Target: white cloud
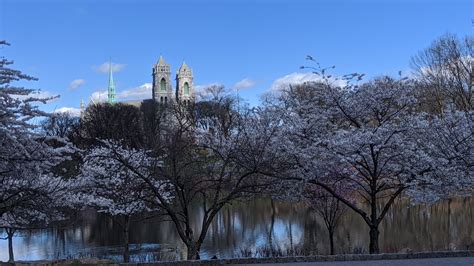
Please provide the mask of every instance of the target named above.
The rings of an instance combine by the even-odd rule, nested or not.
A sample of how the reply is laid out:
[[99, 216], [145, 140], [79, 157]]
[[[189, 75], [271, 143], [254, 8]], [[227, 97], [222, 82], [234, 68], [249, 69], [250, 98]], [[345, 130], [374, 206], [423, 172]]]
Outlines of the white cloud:
[[[152, 83], [145, 83], [141, 85], [127, 90], [121, 91], [116, 94], [116, 99], [120, 101], [130, 101], [137, 100], [152, 99]], [[90, 99], [92, 103], [106, 102], [108, 97], [108, 92], [105, 88], [105, 90], [98, 90], [92, 93]]]
[[83, 79], [76, 79], [72, 81], [69, 86], [69, 90], [74, 90], [81, 86], [85, 83], [85, 80]]
[[253, 87], [255, 84], [255, 82], [249, 78], [245, 78], [235, 84], [233, 87], [234, 90], [239, 91], [243, 89], [245, 89]]
[[93, 92], [90, 98], [91, 102], [94, 103], [105, 102], [107, 99], [107, 90], [99, 90], [101, 91], [97, 91]]
[[[322, 80], [321, 76], [313, 73], [301, 73], [295, 72], [290, 74], [289, 74], [275, 80], [270, 87], [271, 92], [272, 91], [276, 91], [287, 88], [289, 85], [293, 85], [302, 84], [306, 82], [315, 82], [322, 81]], [[333, 78], [331, 78], [333, 85], [338, 86], [345, 86], [346, 82], [342, 80], [337, 80]]]
[[[110, 66], [109, 62], [105, 62], [99, 66], [92, 66], [92, 69], [98, 72], [103, 73], [108, 73], [110, 69]], [[112, 61], [112, 68], [113, 72], [118, 72], [122, 70], [126, 67], [126, 64], [113, 63]]]
[[120, 92], [117, 94], [117, 98], [123, 100], [136, 100], [151, 99], [152, 97], [152, 83], [144, 83], [143, 85], [136, 87]]
[[55, 110], [54, 112], [57, 113], [68, 113], [72, 115], [73, 116], [80, 116], [80, 109], [78, 108], [66, 107], [62, 107], [60, 108]]

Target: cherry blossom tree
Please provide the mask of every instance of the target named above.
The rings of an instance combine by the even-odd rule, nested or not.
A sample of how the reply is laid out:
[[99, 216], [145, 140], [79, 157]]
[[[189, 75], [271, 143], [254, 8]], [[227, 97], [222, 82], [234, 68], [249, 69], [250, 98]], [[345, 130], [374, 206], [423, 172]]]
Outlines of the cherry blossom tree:
[[[130, 256], [129, 248], [130, 236], [130, 223], [133, 217], [149, 213], [156, 210], [147, 204], [148, 193], [141, 178], [145, 178], [149, 181], [150, 170], [154, 161], [148, 156], [146, 151], [125, 147], [116, 141], [105, 140], [101, 141], [101, 145], [90, 150], [85, 156], [81, 174], [78, 179], [77, 187], [82, 191], [79, 195], [78, 200], [79, 205], [86, 205], [95, 207], [98, 211], [109, 215], [113, 217], [115, 222], [121, 226], [124, 232], [124, 262], [129, 262]], [[153, 184], [153, 188], [165, 202], [168, 202], [171, 198], [167, 181], [156, 180]]]
[[[9, 180], [9, 183], [4, 184], [8, 187], [11, 192], [18, 192], [18, 196], [16, 196], [16, 201], [10, 210], [3, 213], [0, 217], [0, 228], [4, 228], [8, 242], [9, 262], [14, 262], [13, 243], [13, 237], [17, 231], [44, 228], [51, 223], [60, 221], [66, 219], [64, 210], [69, 207], [68, 202], [69, 196], [67, 183], [60, 178], [49, 175], [39, 175], [30, 169], [24, 169], [17, 172], [18, 176], [15, 176], [15, 180]], [[23, 168], [26, 165], [22, 164]]]
[[[474, 195], [474, 112], [445, 109], [442, 114], [431, 116], [421, 127], [421, 131], [424, 132], [417, 141], [418, 147], [424, 151], [428, 157], [432, 160], [430, 173], [422, 178], [418, 179], [412, 188], [415, 191], [410, 191], [411, 196], [415, 201], [430, 202], [434, 202], [441, 199], [470, 196]], [[425, 193], [418, 193], [421, 191]]]
[[[5, 228], [9, 242], [9, 249], [10, 261], [14, 260], [12, 245], [12, 237], [16, 230], [45, 225], [50, 222], [60, 218], [58, 211], [62, 203], [63, 196], [66, 191], [66, 187], [63, 181], [52, 173], [52, 168], [62, 162], [72, 150], [69, 144], [63, 138], [43, 136], [37, 132], [37, 126], [31, 121], [36, 118], [47, 117], [47, 113], [40, 111], [35, 104], [46, 102], [52, 98], [38, 98], [34, 90], [29, 89], [13, 84], [19, 81], [30, 81], [36, 79], [9, 67], [13, 62], [1, 57], [0, 62], [0, 206], [0, 227]], [[5, 41], [0, 41], [0, 45], [8, 45]]]
[[[129, 172], [136, 183], [139, 196], [148, 208], [161, 210], [174, 225], [179, 236], [187, 248], [187, 259], [199, 259], [201, 245], [214, 218], [225, 205], [237, 199], [249, 197], [266, 189], [274, 180], [261, 170], [273, 164], [274, 156], [270, 151], [276, 130], [269, 126], [273, 122], [266, 116], [250, 110], [236, 110], [236, 103], [230, 94], [222, 94], [223, 90], [214, 90], [220, 92], [193, 104], [173, 103], [157, 108], [149, 106], [143, 128], [145, 132], [160, 132], [160, 134], [147, 134], [144, 143], [152, 144], [146, 152], [140, 151], [141, 157], [137, 158], [131, 155], [139, 151], [127, 149], [127, 156], [123, 155], [122, 149], [115, 145], [109, 145], [101, 152], [103, 159], [99, 162], [104, 165], [98, 176], [115, 177]], [[202, 214], [200, 220], [194, 221], [190, 211], [197, 206]], [[86, 167], [94, 172], [98, 169], [95, 162]], [[121, 169], [116, 174], [112, 174], [109, 169]], [[135, 195], [130, 192], [126, 193], [118, 192], [118, 194]], [[89, 177], [97, 174], [85, 172]], [[88, 160], [98, 156], [87, 156]], [[134, 185], [126, 188], [135, 190]], [[164, 195], [163, 190], [170, 193]], [[131, 159], [124, 159], [130, 155]]]
[[[472, 139], [472, 126], [461, 127], [461, 123], [455, 128], [445, 127], [451, 118], [434, 118], [430, 115], [418, 112], [415, 81], [405, 78], [397, 79], [382, 77], [360, 85], [356, 83], [362, 76], [355, 73], [342, 78], [348, 80], [347, 85], [340, 87], [334, 85], [336, 79], [324, 73], [325, 69], [317, 67], [315, 73], [321, 75], [321, 82], [310, 83], [291, 87], [281, 92], [276, 101], [268, 107], [276, 111], [278, 117], [284, 114], [282, 122], [285, 126], [280, 135], [281, 146], [276, 150], [287, 154], [288, 158], [294, 161], [295, 166], [284, 174], [284, 178], [304, 179], [308, 183], [318, 185], [362, 217], [368, 226], [370, 239], [369, 248], [370, 253], [378, 253], [379, 225], [397, 198], [406, 194], [417, 200], [433, 194], [435, 189], [455, 182], [446, 183], [445, 180], [453, 180], [457, 173], [463, 173], [463, 180], [469, 182], [469, 161], [466, 165], [459, 162], [472, 159], [472, 145], [464, 146], [454, 143], [452, 137], [460, 135], [454, 142], [465, 144]], [[327, 179], [328, 175], [355, 190], [358, 200], [367, 205], [363, 206], [348, 199], [346, 194], [338, 192]], [[452, 145], [450, 149], [457, 155], [443, 161], [446, 157], [438, 153], [443, 149], [439, 139], [434, 139], [428, 135], [439, 127], [444, 128], [438, 133], [443, 135], [443, 139]], [[472, 116], [465, 116], [464, 122], [468, 125], [472, 125]], [[452, 167], [459, 169], [452, 174]]]
[[[187, 247], [187, 259], [199, 259], [201, 246], [205, 238], [210, 225], [215, 217], [222, 208], [234, 200], [247, 197], [264, 190], [273, 181], [266, 178], [264, 174], [260, 171], [274, 159], [269, 148], [275, 133], [268, 125], [269, 120], [259, 119], [258, 115], [251, 112], [237, 114], [235, 103], [220, 97], [230, 97], [225, 95], [221, 95], [185, 108], [177, 106], [173, 113], [175, 124], [168, 133], [166, 141], [162, 142], [163, 165], [157, 168], [157, 175], [167, 179], [173, 184], [173, 190], [174, 199], [171, 204], [161, 201], [158, 197], [156, 202], [160, 208], [166, 210], [168, 216], [175, 225], [179, 236]], [[193, 223], [189, 210], [198, 204], [202, 214], [202, 219]]]

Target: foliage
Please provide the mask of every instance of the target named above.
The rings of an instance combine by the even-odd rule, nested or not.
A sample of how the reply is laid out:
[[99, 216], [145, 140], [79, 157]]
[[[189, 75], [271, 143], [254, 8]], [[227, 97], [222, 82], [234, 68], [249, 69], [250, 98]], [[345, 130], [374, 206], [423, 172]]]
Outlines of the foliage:
[[67, 138], [71, 140], [74, 138], [73, 134], [80, 121], [79, 117], [76, 117], [66, 112], [61, 113], [55, 113], [51, 114], [48, 118], [42, 121], [41, 126], [41, 130], [44, 135], [49, 136], [54, 136], [62, 138]]
[[[320, 186], [361, 216], [370, 228], [370, 252], [378, 252], [378, 226], [396, 199], [404, 193], [416, 201], [429, 198], [439, 194], [450, 196], [444, 187], [457, 187], [465, 182], [473, 183], [469, 175], [472, 171], [472, 140], [472, 117], [466, 113], [458, 117], [465, 117], [463, 124], [450, 125], [451, 115], [443, 117], [419, 112], [417, 97], [417, 82], [406, 78], [396, 79], [388, 77], [381, 77], [359, 85], [352, 82], [360, 80], [360, 75], [350, 74], [344, 87], [333, 86], [331, 78], [323, 75], [322, 82], [305, 84], [289, 88], [281, 92], [274, 102], [267, 107], [275, 111], [283, 126], [276, 151], [284, 153], [294, 161], [295, 166], [280, 177], [300, 180]], [[355, 192], [349, 194], [338, 192], [333, 185], [341, 183]], [[346, 197], [355, 193], [362, 203], [366, 203], [368, 208], [363, 208]], [[449, 145], [452, 155], [440, 154], [445, 148], [441, 145]], [[432, 139], [433, 134], [441, 134], [440, 138]], [[302, 187], [303, 183], [296, 186]]]
[[[38, 102], [44, 103], [51, 99], [37, 98], [33, 90], [15, 85], [11, 82], [24, 81], [30, 81], [35, 79], [9, 67], [13, 63], [2, 57], [0, 61], [0, 190], [0, 226], [7, 229], [9, 244], [10, 261], [13, 261], [12, 236], [16, 230], [21, 229], [43, 226], [54, 220], [63, 219], [59, 209], [66, 204], [66, 184], [52, 173], [51, 169], [63, 161], [72, 150], [67, 140], [57, 137], [43, 136], [34, 131], [38, 127], [32, 123], [33, 119], [49, 115], [41, 111], [34, 104]], [[0, 45], [7, 45], [3, 40]]]
[[[2, 57], [0, 65], [0, 227], [6, 227], [10, 243], [15, 230], [44, 226], [63, 217], [62, 210], [66, 207], [82, 208], [91, 206], [114, 217], [124, 217], [125, 252], [128, 252], [128, 230], [131, 216], [161, 213], [173, 223], [188, 252], [188, 259], [199, 259], [200, 250], [211, 223], [224, 206], [237, 200], [265, 194], [289, 200], [305, 199], [323, 218], [331, 236], [346, 208], [358, 214], [369, 227], [371, 253], [378, 253], [379, 226], [396, 200], [406, 195], [415, 203], [426, 202], [457, 196], [472, 196], [474, 189], [474, 121], [472, 87], [472, 37], [459, 40], [451, 36], [444, 36], [413, 60], [418, 75], [413, 79], [382, 76], [362, 83], [363, 74], [353, 73], [338, 78], [327, 73], [335, 67], [323, 68], [311, 56], [307, 59], [316, 66], [304, 66], [320, 77], [319, 81], [288, 87], [267, 96], [263, 107], [251, 108], [240, 104], [240, 99], [220, 86], [207, 87], [198, 103], [171, 102], [164, 105], [153, 101], [145, 101], [139, 108], [125, 104], [92, 104], [79, 120], [64, 114], [48, 114], [39, 110], [36, 104], [51, 100], [38, 98], [34, 90], [12, 85], [18, 81], [30, 81], [35, 79], [9, 67], [13, 63]], [[190, 208], [200, 208], [202, 215], [200, 221], [192, 221]], [[35, 118], [46, 118], [39, 127], [33, 124]], [[70, 141], [82, 149], [72, 148]]]
[[417, 78], [420, 82], [420, 86], [421, 90], [419, 96], [422, 106], [425, 111], [437, 113], [442, 113], [445, 108], [454, 108], [458, 110], [466, 111], [473, 110], [474, 106], [474, 47], [474, 39], [471, 35], [461, 38], [451, 34], [446, 34], [432, 43], [431, 46], [420, 52], [412, 58], [412, 64]]
[[[107, 140], [101, 142], [102, 145], [95, 148], [88, 152], [84, 159], [81, 175], [78, 181], [80, 183], [79, 187], [84, 191], [79, 198], [80, 204], [91, 205], [98, 209], [99, 212], [103, 212], [113, 216], [124, 215], [133, 215], [152, 211], [153, 209], [146, 205], [147, 190], [143, 189], [144, 185], [140, 178], [149, 176], [150, 170], [153, 166], [153, 160], [147, 155], [146, 151], [134, 149], [129, 149], [125, 148], [120, 144], [114, 141]], [[169, 201], [171, 197], [168, 186], [167, 181], [155, 181], [153, 184], [165, 200]]]
[[143, 147], [143, 138], [144, 140], [142, 117], [140, 111], [137, 107], [120, 103], [115, 104], [103, 103], [89, 105], [81, 119], [80, 132], [81, 141], [77, 144], [83, 145], [85, 147], [89, 147], [99, 144], [95, 142], [97, 139], [108, 140], [115, 140], [120, 142], [128, 147], [137, 148]]

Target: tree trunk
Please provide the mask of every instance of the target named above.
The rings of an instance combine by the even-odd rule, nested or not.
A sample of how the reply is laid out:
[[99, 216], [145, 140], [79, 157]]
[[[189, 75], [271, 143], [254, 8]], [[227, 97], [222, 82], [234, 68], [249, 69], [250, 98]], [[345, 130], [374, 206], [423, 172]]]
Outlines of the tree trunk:
[[193, 243], [192, 244], [187, 246], [187, 260], [200, 260], [200, 254], [199, 256], [200, 249], [200, 245]]
[[130, 239], [129, 237], [130, 221], [130, 217], [128, 216], [125, 217], [124, 230], [124, 248], [123, 259], [125, 263], [128, 263], [130, 260], [129, 241]]
[[371, 185], [371, 191], [374, 193], [371, 193], [371, 198], [370, 202], [371, 208], [370, 219], [369, 228], [370, 226], [369, 237], [370, 235], [369, 252], [371, 254], [378, 254], [379, 252], [379, 246], [378, 239], [379, 235], [378, 224], [379, 226], [377, 211], [377, 198], [376, 189], [377, 191], [376, 180], [377, 180], [374, 176], [373, 180], [374, 180], [372, 184]]
[[13, 236], [15, 232], [15, 229], [9, 228], [6, 229], [8, 240], [8, 244], [9, 258], [8, 262], [11, 263], [15, 262], [14, 261], [13, 244]]
[[378, 243], [379, 233], [378, 226], [376, 225], [377, 226], [372, 226], [371, 225], [369, 234], [370, 236], [369, 253], [372, 254], [378, 254], [379, 252], [379, 241]]
[[335, 255], [334, 246], [334, 231], [332, 230], [328, 230], [330, 243], [330, 255]]

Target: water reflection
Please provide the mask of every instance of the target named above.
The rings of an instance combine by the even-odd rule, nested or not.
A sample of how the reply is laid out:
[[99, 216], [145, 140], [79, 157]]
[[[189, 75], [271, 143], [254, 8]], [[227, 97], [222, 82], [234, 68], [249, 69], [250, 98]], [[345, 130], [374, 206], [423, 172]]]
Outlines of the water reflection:
[[[242, 254], [242, 250], [267, 246], [271, 244], [287, 250], [296, 247], [310, 249], [317, 254], [327, 254], [329, 250], [326, 230], [321, 219], [303, 205], [278, 202], [273, 202], [268, 199], [259, 199], [254, 201], [236, 203], [223, 209], [212, 224], [202, 248], [202, 257], [232, 257]], [[411, 206], [406, 203], [398, 202], [387, 215], [381, 226], [380, 243], [382, 252], [396, 252], [406, 249], [417, 251], [425, 251], [455, 249], [474, 249], [474, 236], [473, 225], [474, 203], [472, 198], [448, 200], [431, 206]], [[111, 219], [93, 212], [85, 212], [78, 226], [70, 228], [61, 228], [23, 232], [19, 236], [14, 238], [14, 251], [16, 260], [33, 260], [66, 257], [86, 248], [116, 245], [121, 245], [122, 231]], [[336, 252], [341, 253], [366, 252], [368, 243], [368, 230], [362, 219], [349, 210], [340, 225], [335, 235], [335, 244]], [[132, 224], [131, 243], [159, 243], [176, 245], [184, 251], [184, 248], [172, 224], [168, 222], [160, 222], [156, 219]], [[0, 260], [4, 261], [8, 260], [7, 241], [0, 240]], [[195, 208], [194, 221], [200, 220], [201, 212]]]

